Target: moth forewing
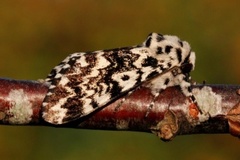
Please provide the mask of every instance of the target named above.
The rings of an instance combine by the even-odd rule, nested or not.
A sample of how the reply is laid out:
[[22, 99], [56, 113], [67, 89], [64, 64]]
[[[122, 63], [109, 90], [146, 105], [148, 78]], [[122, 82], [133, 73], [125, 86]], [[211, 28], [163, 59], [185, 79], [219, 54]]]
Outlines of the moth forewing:
[[[186, 85], [191, 85], [187, 78], [183, 78], [189, 74], [183, 73], [181, 69], [178, 74], [175, 75], [172, 71], [177, 68], [180, 69], [183, 64], [190, 64], [195, 65], [195, 53], [191, 52], [190, 45], [186, 42], [180, 40], [177, 36], [162, 35], [155, 33], [151, 33], [142, 45], [120, 48], [109, 50], [99, 50], [101, 51], [75, 53], [70, 55], [57, 66], [54, 68], [46, 79], [46, 82], [50, 84], [48, 92], [43, 102], [43, 119], [48, 122], [54, 124], [62, 124], [67, 123], [88, 115], [94, 111], [105, 106], [128, 92], [143, 84], [149, 84], [154, 90], [159, 91], [169, 86], [180, 85], [182, 88], [184, 94], [191, 95], [185, 88]], [[189, 72], [194, 68], [192, 67]]]

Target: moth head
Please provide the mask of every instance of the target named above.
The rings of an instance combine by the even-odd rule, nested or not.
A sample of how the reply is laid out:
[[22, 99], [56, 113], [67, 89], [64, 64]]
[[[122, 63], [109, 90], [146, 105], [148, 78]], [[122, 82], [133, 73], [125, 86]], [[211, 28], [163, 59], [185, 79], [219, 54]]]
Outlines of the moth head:
[[[165, 35], [160, 34], [156, 33], [150, 33], [147, 38], [143, 43], [143, 46], [148, 48], [153, 51], [156, 55], [158, 57], [161, 59], [168, 59], [170, 63], [171, 61], [172, 66], [180, 66], [188, 63], [192, 66], [190, 71], [194, 69], [195, 65], [195, 53], [191, 51], [191, 48], [188, 42], [180, 40], [177, 36]], [[186, 65], [189, 66], [191, 66], [190, 65]]]
[[160, 34], [156, 33], [150, 33], [147, 38], [143, 43], [143, 46], [153, 49], [156, 49], [157, 45], [158, 47], [158, 42], [162, 41], [164, 38], [164, 36]]

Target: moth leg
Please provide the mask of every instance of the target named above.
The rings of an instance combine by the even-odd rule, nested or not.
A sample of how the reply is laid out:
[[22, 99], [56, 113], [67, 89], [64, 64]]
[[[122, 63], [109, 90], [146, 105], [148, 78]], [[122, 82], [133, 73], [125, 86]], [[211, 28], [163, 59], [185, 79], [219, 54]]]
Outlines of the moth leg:
[[154, 96], [151, 102], [147, 107], [147, 111], [145, 115], [145, 119], [147, 117], [155, 104], [155, 102], [160, 93], [168, 87], [171, 77], [172, 73], [170, 72], [168, 72], [164, 74], [160, 76], [159, 76], [148, 82], [147, 82], [141, 86], [144, 86], [151, 89], [152, 96], [153, 94]]
[[179, 85], [183, 94], [190, 99], [192, 103], [194, 103], [197, 108], [202, 115], [202, 112], [197, 104], [197, 103], [196, 99], [192, 93], [192, 86], [190, 82], [191, 78], [189, 74], [190, 73], [182, 73], [181, 68], [179, 67], [177, 67], [172, 70], [161, 75], [151, 80], [145, 84], [142, 84], [145, 86], [151, 89], [151, 91], [154, 96], [154, 97], [151, 103], [149, 104], [147, 112], [145, 117], [147, 117], [155, 103], [156, 99], [162, 91], [166, 89], [168, 87], [175, 86]]
[[178, 74], [175, 79], [176, 79], [176, 83], [178, 83], [184, 95], [188, 97], [192, 104], [193, 103], [195, 105], [200, 113], [201, 115], [202, 113], [202, 112], [199, 106], [198, 105], [195, 97], [192, 93], [192, 85], [190, 81], [191, 81], [191, 77], [190, 77], [189, 73], [184, 73], [186, 74]]

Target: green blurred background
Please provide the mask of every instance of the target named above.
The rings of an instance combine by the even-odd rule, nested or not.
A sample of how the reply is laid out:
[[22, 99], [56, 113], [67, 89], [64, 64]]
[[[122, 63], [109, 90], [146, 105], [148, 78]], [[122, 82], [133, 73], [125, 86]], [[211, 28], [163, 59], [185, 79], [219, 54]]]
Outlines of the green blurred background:
[[[0, 76], [9, 78], [34, 80], [46, 77], [50, 70], [70, 53], [81, 51], [87, 51], [133, 45], [142, 43], [150, 32], [176, 35], [189, 42], [197, 56], [197, 64], [192, 76], [195, 81], [200, 82], [204, 80], [208, 83], [240, 84], [239, 64], [240, 52], [240, 1], [236, 0], [225, 1], [221, 0], [205, 0], [193, 1], [181, 0], [177, 1], [171, 0], [137, 0], [117, 0], [113, 1], [109, 0], [40, 0], [1, 0], [0, 8]], [[240, 159], [240, 140], [229, 135], [201, 135], [179, 136], [169, 143], [162, 142], [155, 135], [144, 133], [84, 130], [70, 129], [59, 129], [46, 127], [0, 126], [0, 151], [1, 159], [100, 159], [114, 159], [118, 160], [129, 159], [149, 160], [154, 159], [207, 159], [215, 160]]]

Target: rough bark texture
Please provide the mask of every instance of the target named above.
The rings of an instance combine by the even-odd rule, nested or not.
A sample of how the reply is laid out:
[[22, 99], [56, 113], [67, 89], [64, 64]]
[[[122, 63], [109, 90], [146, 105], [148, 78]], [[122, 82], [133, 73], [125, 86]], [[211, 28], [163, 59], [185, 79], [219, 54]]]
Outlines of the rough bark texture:
[[[240, 133], [240, 115], [240, 106], [239, 102], [240, 98], [240, 86], [228, 85], [196, 85], [193, 89], [194, 96], [196, 97], [198, 104], [198, 107], [194, 104], [190, 103], [189, 99], [183, 95], [178, 87], [173, 87], [165, 89], [154, 101], [154, 105], [149, 109], [149, 105], [153, 100], [153, 96], [151, 93], [151, 89], [142, 87], [134, 91], [129, 95], [126, 95], [98, 111], [79, 120], [63, 125], [55, 126], [56, 127], [62, 127], [109, 130], [125, 130], [134, 131], [151, 132], [157, 135], [163, 140], [167, 141], [170, 140], [177, 135], [188, 134], [215, 133], [230, 133], [235, 136], [239, 137]], [[41, 117], [41, 104], [47, 92], [48, 86], [37, 81], [20, 81], [8, 79], [0, 79], [0, 124], [11, 125], [39, 125], [54, 126], [44, 122]], [[197, 107], [201, 108], [202, 113], [201, 115]]]

